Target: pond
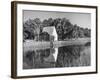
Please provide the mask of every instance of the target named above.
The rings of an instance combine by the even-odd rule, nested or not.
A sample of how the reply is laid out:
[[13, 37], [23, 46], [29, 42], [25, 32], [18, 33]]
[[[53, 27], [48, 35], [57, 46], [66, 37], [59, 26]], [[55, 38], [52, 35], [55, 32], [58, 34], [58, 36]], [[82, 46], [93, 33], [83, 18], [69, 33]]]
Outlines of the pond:
[[39, 50], [27, 51], [26, 54], [23, 55], [23, 69], [34, 69], [38, 68], [36, 69], [45, 68], [53, 68], [58, 67], [56, 68], [63, 67], [73, 67], [86, 66], [90, 66], [91, 64], [91, 49], [90, 45], [78, 45], [76, 46], [73, 45], [69, 46], [65, 46], [57, 48], [50, 48], [42, 50]]

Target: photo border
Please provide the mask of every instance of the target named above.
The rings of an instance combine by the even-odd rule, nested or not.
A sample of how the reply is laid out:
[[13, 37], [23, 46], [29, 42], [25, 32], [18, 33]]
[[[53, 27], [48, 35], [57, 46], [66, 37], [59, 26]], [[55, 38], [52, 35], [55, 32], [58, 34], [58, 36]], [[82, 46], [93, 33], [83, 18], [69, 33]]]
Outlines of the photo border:
[[[12, 1], [11, 4], [11, 77], [13, 78], [17, 78], [15, 79], [20, 78], [24, 78], [39, 77], [45, 77], [56, 76], [60, 76], [73, 75], [88, 74], [93, 74], [98, 72], [98, 66], [97, 68], [98, 64], [97, 66], [98, 61], [98, 57], [97, 59], [98, 53], [97, 55], [98, 46], [97, 48], [98, 42], [97, 44], [98, 40], [98, 31], [97, 33], [98, 27], [98, 16], [97, 18], [98, 14], [98, 7], [96, 6], [80, 5], [69, 4], [65, 4], [51, 3], [47, 3], [33, 2], [19, 1]], [[26, 4], [31, 5], [29, 4], [40, 5], [48, 5], [52, 6], [67, 7], [75, 7], [79, 8], [77, 7], [81, 8], [79, 7], [86, 8], [91, 8], [96, 9], [96, 26], [95, 24], [96, 28], [96, 37], [95, 35], [96, 39], [96, 71], [92, 72], [86, 72], [74, 73], [70, 73], [56, 74], [44, 75], [40, 75], [26, 76], [17, 76], [17, 4]]]

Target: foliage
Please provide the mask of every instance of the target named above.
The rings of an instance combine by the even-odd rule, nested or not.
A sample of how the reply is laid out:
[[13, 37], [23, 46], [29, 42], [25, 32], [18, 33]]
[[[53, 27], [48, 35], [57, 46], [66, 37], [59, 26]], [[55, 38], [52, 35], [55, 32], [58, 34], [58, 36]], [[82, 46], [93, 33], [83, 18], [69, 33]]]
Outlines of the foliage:
[[[79, 66], [81, 65], [79, 64], [84, 65], [80, 63], [83, 61], [80, 61], [80, 57], [85, 58], [83, 57], [87, 57], [86, 56], [86, 53], [84, 53], [85, 55], [83, 56], [82, 54], [81, 56], [82, 49], [84, 51], [84, 46], [65, 46], [61, 47], [57, 50], [59, 50], [58, 53], [59, 51], [56, 65], [56, 67], [74, 67], [72, 66], [76, 67], [74, 66]], [[84, 66], [89, 66], [85, 63], [88, 63], [86, 62], [85, 61]]]
[[87, 28], [83, 28], [75, 24], [74, 26], [68, 19], [64, 18], [57, 18], [55, 19], [51, 18], [45, 19], [42, 21], [38, 18], [34, 18], [36, 19], [30, 19], [24, 22], [23, 25], [23, 36], [24, 34], [23, 38], [26, 39], [39, 40], [40, 39], [41, 41], [40, 36], [42, 33], [43, 35], [42, 31], [44, 26], [45, 27], [55, 26], [58, 36], [58, 40], [64, 40], [74, 38], [78, 38], [91, 37], [91, 30]]

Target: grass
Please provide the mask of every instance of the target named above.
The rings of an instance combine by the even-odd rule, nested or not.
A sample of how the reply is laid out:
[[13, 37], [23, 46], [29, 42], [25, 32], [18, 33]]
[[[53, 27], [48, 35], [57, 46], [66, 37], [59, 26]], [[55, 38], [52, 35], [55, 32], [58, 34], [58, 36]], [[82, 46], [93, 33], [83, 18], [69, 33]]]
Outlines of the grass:
[[[30, 40], [26, 40], [23, 45], [24, 51], [26, 52], [27, 51], [31, 51], [39, 49], [45, 49], [50, 48], [50, 41], [38, 41]], [[88, 42], [90, 42], [90, 38], [77, 38], [79, 39], [75, 39], [63, 41], [54, 41], [53, 43], [53, 47], [56, 48], [63, 46], [76, 45], [83, 45]]]

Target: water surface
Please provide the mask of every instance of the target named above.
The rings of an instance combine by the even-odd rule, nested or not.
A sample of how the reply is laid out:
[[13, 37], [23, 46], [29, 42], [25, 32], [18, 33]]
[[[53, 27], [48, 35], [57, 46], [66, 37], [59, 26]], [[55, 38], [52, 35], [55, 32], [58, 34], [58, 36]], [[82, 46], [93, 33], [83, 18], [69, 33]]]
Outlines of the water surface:
[[[39, 68], [37, 69], [42, 68], [52, 68], [59, 67], [57, 68], [62, 67], [73, 67], [86, 66], [90, 66], [91, 64], [91, 49], [90, 45], [84, 46], [80, 45], [76, 46], [71, 45], [73, 46], [65, 46], [57, 48], [52, 48], [41, 50], [36, 50], [25, 52], [23, 53], [25, 53], [23, 57], [23, 69], [34, 69]], [[55, 55], [57, 56], [55, 60]]]

